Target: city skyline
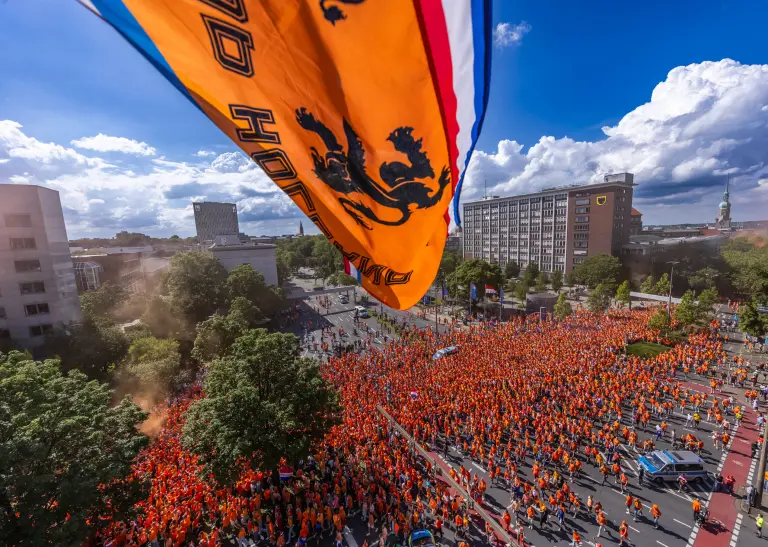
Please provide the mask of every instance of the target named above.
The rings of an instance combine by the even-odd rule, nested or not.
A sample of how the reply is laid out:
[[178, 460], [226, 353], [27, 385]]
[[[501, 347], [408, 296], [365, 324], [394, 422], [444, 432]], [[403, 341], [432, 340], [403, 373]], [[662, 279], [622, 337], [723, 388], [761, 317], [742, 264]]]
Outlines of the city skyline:
[[[487, 193], [508, 196], [566, 184], [599, 182], [605, 174], [625, 171], [635, 173], [635, 207], [643, 213], [646, 225], [668, 224], [672, 214], [676, 223], [711, 223], [726, 180], [730, 175], [734, 223], [762, 219], [768, 202], [768, 169], [761, 157], [768, 146], [768, 68], [755, 53], [756, 35], [749, 32], [759, 17], [736, 1], [725, 13], [717, 2], [702, 2], [695, 17], [675, 9], [660, 18], [657, 5], [640, 10], [594, 3], [601, 6], [592, 20], [570, 8], [553, 18], [541, 7], [523, 5], [516, 9], [496, 1], [492, 85], [487, 126], [470, 163], [461, 201], [472, 201]], [[104, 237], [125, 230], [156, 236], [194, 234], [193, 201], [236, 202], [243, 231], [250, 234], [292, 234], [301, 220], [307, 234], [319, 231], [262, 171], [156, 73], [144, 59], [77, 3], [40, 0], [45, 9], [22, 2], [6, 3], [0, 23], [0, 45], [9, 50], [20, 43], [19, 54], [0, 59], [0, 68], [6, 76], [0, 84], [0, 183], [39, 184], [60, 192], [70, 237]], [[621, 20], [625, 40], [615, 40], [607, 48], [597, 31]], [[660, 32], [677, 23], [680, 30], [652, 43], [632, 39], [641, 33]], [[551, 47], [554, 38], [569, 42], [569, 48]], [[628, 56], [624, 65], [614, 63], [618, 54]]]

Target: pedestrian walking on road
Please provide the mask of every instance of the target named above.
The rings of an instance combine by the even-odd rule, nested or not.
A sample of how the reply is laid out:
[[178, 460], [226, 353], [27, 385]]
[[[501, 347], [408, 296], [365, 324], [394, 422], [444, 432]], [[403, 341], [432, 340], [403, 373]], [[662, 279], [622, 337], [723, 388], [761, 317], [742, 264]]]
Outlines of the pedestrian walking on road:
[[658, 529], [659, 525], [658, 524], [659, 519], [662, 513], [661, 512], [657, 504], [653, 504], [651, 508], [651, 513], [653, 518], [654, 526], [655, 529]]
[[643, 466], [639, 464], [638, 469], [638, 483], [641, 487], [642, 486], [644, 481], [645, 470]]
[[763, 514], [758, 514], [756, 521], [757, 532], [756, 532], [758, 537], [762, 537], [762, 528], [764, 523], [764, 519], [762, 515]]

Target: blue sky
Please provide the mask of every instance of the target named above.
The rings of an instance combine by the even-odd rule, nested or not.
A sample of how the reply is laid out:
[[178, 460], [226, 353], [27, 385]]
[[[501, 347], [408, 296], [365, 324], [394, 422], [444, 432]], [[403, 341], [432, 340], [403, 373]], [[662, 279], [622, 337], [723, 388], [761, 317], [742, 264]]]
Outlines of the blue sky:
[[[671, 209], [679, 221], [712, 221], [724, 178], [730, 173], [735, 191], [733, 215], [738, 219], [768, 218], [768, 169], [763, 164], [768, 136], [768, 58], [761, 34], [768, 15], [768, 3], [740, 1], [659, 2], [494, 1], [494, 24], [523, 25], [520, 40], [495, 48], [489, 116], [466, 182], [465, 199], [480, 195], [484, 180], [495, 194], [528, 191], [556, 183], [591, 182], [613, 169], [632, 169], [636, 174], [638, 205], [649, 222], [670, 222]], [[71, 236], [111, 234], [123, 228], [162, 235], [192, 233], [190, 198], [237, 200], [249, 233], [293, 233], [302, 214], [236, 151], [235, 147], [114, 31], [73, 0], [5, 0], [0, 11], [0, 121], [0, 181], [44, 183], [61, 191]], [[651, 92], [662, 83], [660, 91], [651, 102]]]

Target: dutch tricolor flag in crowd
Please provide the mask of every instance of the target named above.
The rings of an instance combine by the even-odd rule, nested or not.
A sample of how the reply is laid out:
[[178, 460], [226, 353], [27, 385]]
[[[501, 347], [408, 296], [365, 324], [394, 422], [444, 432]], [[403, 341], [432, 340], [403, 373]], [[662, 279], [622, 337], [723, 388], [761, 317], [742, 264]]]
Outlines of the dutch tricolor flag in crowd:
[[356, 279], [360, 285], [362, 281], [361, 279], [361, 275], [359, 271], [345, 256], [343, 260], [344, 264], [344, 270], [346, 274]]
[[498, 291], [489, 285], [486, 284], [485, 287], [486, 294], [498, 294]]
[[288, 466], [283, 466], [279, 468], [279, 475], [281, 480], [288, 480], [292, 478], [293, 474], [293, 468], [292, 468]]

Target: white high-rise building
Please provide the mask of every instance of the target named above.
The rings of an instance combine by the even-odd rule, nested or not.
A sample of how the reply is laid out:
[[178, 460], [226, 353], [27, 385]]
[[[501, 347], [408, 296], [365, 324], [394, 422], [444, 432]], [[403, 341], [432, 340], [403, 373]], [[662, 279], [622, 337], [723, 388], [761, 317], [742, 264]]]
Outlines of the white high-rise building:
[[53, 329], [81, 319], [80, 305], [61, 203], [57, 191], [33, 185], [0, 184], [0, 339], [9, 340], [25, 348], [33, 348], [42, 344], [46, 333]]

